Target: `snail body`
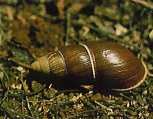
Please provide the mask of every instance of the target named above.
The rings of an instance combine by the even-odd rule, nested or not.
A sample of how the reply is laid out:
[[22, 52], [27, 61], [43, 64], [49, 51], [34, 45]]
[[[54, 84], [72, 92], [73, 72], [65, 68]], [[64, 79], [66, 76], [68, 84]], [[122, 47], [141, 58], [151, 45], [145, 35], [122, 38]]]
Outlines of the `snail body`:
[[120, 45], [112, 42], [91, 42], [84, 44], [80, 43], [79, 45], [71, 45], [59, 48], [40, 58], [31, 65], [32, 69], [38, 71], [43, 72], [49, 74], [53, 74], [58, 77], [69, 77], [73, 80], [74, 80], [81, 85], [90, 85], [99, 86], [97, 87], [112, 89], [110, 90], [123, 91], [130, 90], [137, 87], [145, 80], [146, 76], [146, 68], [144, 64], [127, 49]]

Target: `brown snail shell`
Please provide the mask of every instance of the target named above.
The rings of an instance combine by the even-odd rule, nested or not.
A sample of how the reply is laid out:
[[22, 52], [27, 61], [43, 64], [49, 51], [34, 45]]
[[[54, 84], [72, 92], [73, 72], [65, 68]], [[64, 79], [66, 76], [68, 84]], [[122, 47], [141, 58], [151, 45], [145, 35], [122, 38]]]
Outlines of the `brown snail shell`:
[[81, 85], [85, 85], [92, 84], [102, 88], [106, 88], [119, 91], [123, 91], [130, 90], [139, 86], [145, 79], [147, 74], [146, 71], [146, 66], [136, 57], [129, 50], [118, 44], [110, 42], [91, 42], [89, 43], [76, 45], [72, 45], [60, 48], [57, 50], [51, 52], [47, 55], [40, 58], [31, 65], [34, 70], [46, 73], [51, 73], [57, 76], [62, 77], [71, 77], [71, 79], [77, 81]]

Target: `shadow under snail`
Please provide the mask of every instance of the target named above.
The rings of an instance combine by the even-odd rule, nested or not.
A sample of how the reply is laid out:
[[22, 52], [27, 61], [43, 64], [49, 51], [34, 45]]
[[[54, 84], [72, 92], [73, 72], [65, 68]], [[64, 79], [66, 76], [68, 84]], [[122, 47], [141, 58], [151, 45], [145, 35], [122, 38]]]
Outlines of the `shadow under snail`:
[[86, 44], [81, 43], [78, 45], [71, 45], [59, 48], [56, 50], [52, 51], [48, 54], [46, 56], [40, 57], [37, 61], [33, 62], [31, 66], [33, 70], [40, 72], [43, 72], [49, 74], [53, 74], [58, 77], [68, 77], [70, 78], [81, 85], [92, 85], [97, 86], [101, 88], [106, 88], [117, 91], [125, 91], [133, 89], [137, 87], [145, 80], [147, 73], [146, 67], [144, 63], [143, 63], [127, 49], [120, 45], [112, 42], [91, 42], [87, 43], [84, 43]]

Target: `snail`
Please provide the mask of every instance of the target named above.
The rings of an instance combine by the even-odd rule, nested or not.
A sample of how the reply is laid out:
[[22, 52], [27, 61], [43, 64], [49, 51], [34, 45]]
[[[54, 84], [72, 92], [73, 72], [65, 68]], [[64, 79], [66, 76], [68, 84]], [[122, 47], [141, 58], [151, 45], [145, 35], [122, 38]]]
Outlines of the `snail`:
[[127, 91], [135, 88], [139, 86], [145, 79], [147, 75], [146, 65], [139, 60], [131, 51], [116, 43], [110, 42], [105, 42], [97, 41], [95, 42], [84, 43], [80, 43], [77, 45], [71, 45], [63, 47], [57, 49], [52, 51], [46, 55], [39, 58], [34, 62], [31, 65], [31, 67], [34, 71], [41, 72], [48, 74], [52, 74], [60, 78], [60, 77], [64, 77], [71, 78], [71, 80], [74, 80], [74, 84], [76, 82], [81, 85], [91, 85], [96, 86], [100, 88], [106, 88], [111, 90], [120, 91]]

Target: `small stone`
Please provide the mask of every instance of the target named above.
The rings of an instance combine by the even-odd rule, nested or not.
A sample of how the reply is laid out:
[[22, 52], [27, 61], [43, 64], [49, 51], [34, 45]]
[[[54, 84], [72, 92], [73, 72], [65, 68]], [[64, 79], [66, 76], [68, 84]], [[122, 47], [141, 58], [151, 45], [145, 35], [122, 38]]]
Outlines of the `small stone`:
[[149, 37], [152, 41], [153, 40], [153, 28], [149, 34]]
[[22, 68], [24, 67], [19, 66], [18, 68], [17, 66], [17, 70], [23, 73], [26, 71]]
[[117, 24], [115, 25], [116, 31], [116, 35], [118, 36], [125, 35], [123, 34], [127, 33], [128, 29], [127, 31], [127, 28], [123, 27], [121, 24]]
[[127, 104], [127, 107], [131, 106], [130, 105], [129, 101]]
[[147, 95], [148, 91], [146, 90], [145, 89], [142, 93], [143, 95]]

